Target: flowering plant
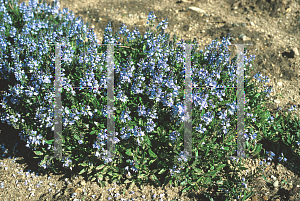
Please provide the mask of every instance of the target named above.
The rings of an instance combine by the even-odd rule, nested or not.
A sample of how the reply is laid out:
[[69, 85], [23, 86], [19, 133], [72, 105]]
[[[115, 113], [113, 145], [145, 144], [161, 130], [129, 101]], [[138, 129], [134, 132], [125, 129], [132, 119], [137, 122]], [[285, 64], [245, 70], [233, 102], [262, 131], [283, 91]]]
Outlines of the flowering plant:
[[[147, 31], [142, 39], [137, 29], [130, 33], [124, 24], [113, 38], [110, 22], [105, 30], [103, 44], [98, 44], [93, 30], [87, 30], [87, 26], [79, 19], [74, 20], [74, 14], [66, 9], [58, 13], [58, 7], [52, 8], [31, 0], [28, 7], [22, 3], [19, 9], [16, 2], [1, 2], [0, 13], [1, 49], [0, 75], [9, 85], [9, 89], [3, 96], [2, 107], [6, 109], [5, 114], [1, 114], [1, 121], [22, 129], [20, 136], [41, 160], [40, 167], [46, 169], [68, 168], [73, 171], [85, 175], [93, 181], [97, 179], [99, 183], [104, 184], [103, 179], [134, 184], [148, 182], [153, 182], [158, 185], [166, 184], [185, 185], [188, 190], [217, 185], [221, 189], [231, 189], [233, 185], [237, 185], [236, 189], [244, 188], [239, 177], [233, 179], [230, 173], [245, 169], [240, 160], [234, 161], [238, 170], [233, 170], [226, 157], [235, 155], [236, 119], [236, 111], [235, 90], [228, 88], [201, 88], [201, 86], [235, 86], [236, 66], [229, 63], [228, 59], [229, 55], [227, 46], [230, 45], [229, 38], [223, 38], [222, 42], [214, 41], [204, 51], [196, 52], [198, 43], [194, 40], [191, 49], [192, 104], [192, 151], [198, 158], [189, 158], [183, 150], [184, 132], [185, 68], [186, 56], [184, 52], [186, 47], [183, 40], [176, 46], [176, 36], [169, 42], [170, 35], [164, 32], [168, 23], [165, 19], [157, 26], [154, 32]], [[54, 106], [55, 44], [61, 42], [62, 114], [63, 118], [62, 125], [62, 154], [68, 158], [61, 161], [53, 157]], [[109, 111], [107, 107], [107, 82], [106, 78], [108, 47], [110, 43], [114, 44], [114, 79], [115, 93], [114, 106], [115, 136], [113, 140], [115, 145], [114, 153], [118, 158], [109, 158], [105, 148], [108, 140], [106, 124]], [[263, 137], [255, 134], [255, 127], [247, 125], [253, 134], [246, 143], [246, 153], [253, 149], [252, 155], [258, 155], [261, 150], [261, 145], [255, 142]], [[250, 79], [246, 79], [245, 85], [246, 105], [250, 105], [265, 97], [264, 93], [257, 96], [252, 93]], [[155, 18], [154, 13], [149, 13], [147, 25], [154, 26]], [[252, 60], [245, 57], [246, 74]], [[245, 126], [259, 116], [245, 119]], [[119, 43], [119, 34], [128, 39]], [[229, 179], [223, 181], [224, 176]]]

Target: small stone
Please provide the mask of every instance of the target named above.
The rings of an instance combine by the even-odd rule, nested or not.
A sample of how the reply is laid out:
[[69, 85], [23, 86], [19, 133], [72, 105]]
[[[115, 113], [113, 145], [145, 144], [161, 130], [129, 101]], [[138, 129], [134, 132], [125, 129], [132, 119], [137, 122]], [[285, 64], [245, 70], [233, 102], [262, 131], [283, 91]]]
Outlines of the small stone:
[[282, 82], [278, 82], [277, 85], [282, 86]]
[[251, 39], [243, 34], [240, 34], [239, 39], [243, 40], [244, 41], [250, 40]]
[[292, 50], [294, 55], [297, 56], [299, 56], [299, 52], [297, 48], [298, 47], [294, 47]]
[[189, 10], [191, 10], [195, 11], [199, 13], [205, 13], [205, 11], [200, 9], [201, 8], [193, 7], [188, 7]]
[[279, 186], [279, 183], [277, 179], [273, 184], [273, 185], [275, 188]]
[[274, 100], [275, 103], [279, 104], [281, 102], [278, 100]]
[[247, 37], [243, 34], [240, 34], [239, 39], [244, 39], [242, 38]]
[[252, 26], [254, 26], [256, 25], [252, 22], [250, 22], [251, 27]]

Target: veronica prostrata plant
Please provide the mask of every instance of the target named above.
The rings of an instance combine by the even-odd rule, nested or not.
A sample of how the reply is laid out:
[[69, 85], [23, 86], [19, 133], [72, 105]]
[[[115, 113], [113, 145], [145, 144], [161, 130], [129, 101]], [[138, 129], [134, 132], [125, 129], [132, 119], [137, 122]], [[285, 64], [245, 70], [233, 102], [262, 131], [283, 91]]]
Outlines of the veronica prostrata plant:
[[[191, 60], [192, 96], [193, 154], [201, 158], [188, 158], [183, 150], [184, 128], [185, 45], [183, 39], [176, 45], [177, 37], [170, 41], [170, 35], [164, 32], [169, 22], [163, 20], [151, 33], [149, 28], [142, 38], [136, 29], [131, 34], [124, 24], [113, 38], [110, 22], [105, 30], [103, 44], [114, 43], [114, 88], [115, 154], [123, 158], [114, 159], [107, 157], [107, 91], [106, 73], [107, 69], [107, 45], [98, 44], [93, 29], [89, 30], [80, 18], [74, 19], [74, 14], [65, 8], [62, 12], [58, 11], [59, 6], [52, 8], [46, 4], [39, 4], [35, 1], [30, 1], [28, 7], [23, 3], [18, 7], [16, 2], [1, 2], [0, 15], [1, 47], [0, 74], [9, 84], [9, 89], [3, 96], [2, 107], [6, 109], [5, 114], [1, 114], [1, 121], [22, 129], [20, 136], [41, 160], [40, 167], [46, 170], [57, 170], [63, 168], [85, 175], [93, 181], [97, 179], [101, 185], [105, 185], [104, 179], [113, 182], [119, 181], [126, 183], [142, 185], [146, 183], [154, 183], [159, 186], [170, 184], [187, 186], [184, 191], [206, 187], [216, 186], [224, 192], [224, 199], [241, 196], [248, 197], [252, 194], [241, 178], [236, 177], [238, 171], [245, 170], [242, 160], [228, 160], [228, 156], [236, 155], [236, 88], [201, 88], [201, 86], [212, 86], [217, 87], [236, 86], [236, 62], [230, 64], [228, 47], [230, 37], [219, 41], [213, 41], [204, 51], [196, 52], [198, 45], [195, 39], [192, 43]], [[69, 159], [60, 161], [54, 157], [53, 143], [54, 119], [55, 44], [61, 42], [62, 114], [63, 118], [62, 155], [67, 155]], [[257, 118], [268, 119], [268, 114], [264, 112], [254, 116], [250, 111], [270, 92], [269, 88], [258, 95], [254, 93], [250, 79], [245, 79], [246, 111], [245, 125], [249, 129], [245, 152], [259, 158], [263, 147], [256, 142], [264, 137], [255, 133], [258, 126], [253, 124]], [[244, 66], [247, 74], [253, 58], [244, 57]], [[155, 14], [150, 12], [147, 23], [153, 28], [155, 20]], [[253, 77], [260, 80], [261, 75], [257, 74]], [[121, 34], [124, 43], [119, 42]], [[234, 163], [234, 170], [229, 166]]]

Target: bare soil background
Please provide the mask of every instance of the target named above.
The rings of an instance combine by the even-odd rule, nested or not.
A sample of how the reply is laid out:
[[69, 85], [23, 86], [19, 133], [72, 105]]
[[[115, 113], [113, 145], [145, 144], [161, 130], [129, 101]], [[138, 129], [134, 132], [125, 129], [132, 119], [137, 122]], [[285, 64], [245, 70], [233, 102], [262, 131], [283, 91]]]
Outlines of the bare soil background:
[[[300, 27], [300, 0], [244, 0], [240, 1], [234, 0], [207, 0], [203, 1], [195, 0], [188, 1], [164, 0], [160, 1], [154, 0], [141, 1], [133, 0], [116, 1], [98, 0], [76, 0], [70, 1], [60, 0], [60, 10], [67, 7], [75, 13], [75, 18], [80, 16], [86, 24], [88, 21], [99, 39], [99, 43], [102, 43], [104, 30], [108, 23], [111, 22], [113, 33], [119, 30], [123, 22], [131, 32], [136, 26], [143, 37], [148, 26], [146, 25], [148, 14], [153, 10], [157, 18], [157, 24], [167, 17], [169, 23], [166, 32], [171, 34], [171, 40], [174, 34], [180, 35], [179, 39], [187, 40], [196, 38], [200, 45], [199, 50], [203, 50], [208, 45], [217, 38], [221, 39], [229, 33], [233, 39], [232, 44], [253, 44], [247, 46], [247, 56], [256, 55], [250, 76], [260, 72], [271, 79], [269, 85], [276, 89], [267, 100], [266, 105], [271, 114], [275, 117], [275, 109], [281, 107], [285, 112], [294, 104], [299, 106], [299, 86], [298, 82], [300, 58], [299, 54], [300, 46], [300, 37], [299, 33]], [[283, 178], [287, 175], [292, 175], [291, 179], [294, 183], [291, 188], [287, 187], [280, 190], [267, 185], [262, 180], [252, 180], [251, 185], [256, 188], [257, 193], [251, 200], [299, 200], [298, 194], [299, 190], [299, 166], [295, 163], [290, 167], [285, 167], [274, 165], [264, 173], [266, 177], [272, 175]], [[31, 158], [35, 155], [25, 147], [25, 142], [20, 141], [18, 135], [19, 131], [5, 124], [0, 124], [0, 142], [4, 143], [10, 155], [18, 158], [17, 163], [24, 167], [24, 171], [29, 169], [37, 172], [37, 161]], [[42, 188], [37, 189], [35, 199], [29, 196], [30, 192], [26, 188], [25, 192], [14, 187], [7, 193], [12, 195], [11, 200], [16, 200], [14, 192], [21, 194], [20, 200], [24, 200], [25, 197], [31, 200], [68, 200], [73, 191], [80, 192], [84, 178], [79, 177], [79, 182], [68, 185], [64, 183], [64, 179], [71, 176], [61, 171], [60, 175], [51, 173], [53, 180], [61, 190], [66, 192], [65, 197], [56, 197], [57, 195]], [[15, 184], [11, 172], [4, 172], [4, 167], [0, 166], [2, 174], [0, 178], [7, 177], [7, 183]], [[152, 191], [159, 192], [158, 188], [151, 186], [135, 191], [150, 195]], [[190, 200], [193, 196], [198, 200], [204, 200], [200, 191], [183, 198]], [[11, 163], [11, 159], [5, 157], [0, 160], [13, 168], [16, 164]], [[169, 188], [171, 194], [180, 197], [180, 187], [176, 190]], [[0, 79], [0, 92], [8, 89]], [[230, 49], [232, 53], [231, 58], [235, 56], [236, 47], [232, 45]], [[254, 172], [256, 166], [249, 162], [249, 170]], [[85, 188], [93, 188], [90, 182], [86, 181]], [[92, 199], [90, 195], [86, 195], [86, 200]], [[299, 111], [292, 113], [299, 116]], [[6, 138], [8, 133], [12, 138]], [[46, 3], [51, 4], [51, 1], [47, 0]], [[98, 200], [105, 200], [98, 196]], [[105, 190], [111, 187], [101, 188]], [[40, 172], [40, 175], [47, 175]]]

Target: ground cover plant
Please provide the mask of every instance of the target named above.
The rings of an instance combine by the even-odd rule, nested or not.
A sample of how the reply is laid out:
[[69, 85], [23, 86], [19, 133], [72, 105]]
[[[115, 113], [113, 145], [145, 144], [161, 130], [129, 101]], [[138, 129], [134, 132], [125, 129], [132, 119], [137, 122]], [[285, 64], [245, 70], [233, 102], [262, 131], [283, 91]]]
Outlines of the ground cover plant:
[[[230, 174], [244, 169], [240, 160], [234, 161], [236, 169], [231, 169], [226, 157], [235, 155], [236, 117], [236, 89], [227, 88], [221, 89], [205, 89], [196, 86], [236, 86], [236, 63], [230, 64], [228, 60], [228, 38], [223, 38], [222, 42], [215, 41], [203, 52], [195, 52], [196, 46], [192, 47], [191, 57], [193, 92], [192, 112], [193, 126], [193, 154], [201, 156], [200, 159], [187, 158], [183, 151], [184, 96], [185, 58], [183, 40], [178, 46], [176, 36], [171, 42], [164, 30], [167, 25], [167, 19], [160, 22], [155, 33], [148, 32], [142, 38], [137, 30], [132, 33], [128, 32], [125, 25], [120, 28], [120, 32], [113, 37], [108, 23], [103, 44], [113, 43], [121, 46], [114, 46], [115, 78], [115, 107], [116, 155], [125, 158], [105, 160], [106, 139], [107, 101], [106, 95], [107, 45], [98, 45], [92, 31], [79, 19], [74, 20], [67, 10], [58, 16], [54, 12], [33, 1], [29, 3], [35, 9], [26, 11], [25, 7], [16, 8], [14, 2], [9, 3], [1, 1], [1, 77], [9, 83], [10, 87], [3, 97], [2, 105], [8, 112], [1, 114], [1, 120], [24, 130], [20, 136], [41, 160], [40, 166], [46, 170], [63, 168], [84, 174], [92, 180], [96, 179], [103, 185], [103, 179], [140, 185], [147, 182], [153, 182], [158, 185], [173, 184], [186, 186], [186, 190], [196, 189], [200, 186], [206, 187], [215, 185], [224, 192], [223, 199], [249, 197], [251, 193], [239, 178], [234, 177]], [[259, 158], [266, 157], [258, 142], [263, 139], [280, 140], [294, 148], [298, 154], [298, 123], [271, 117], [269, 113], [265, 111], [261, 102], [271, 89], [259, 93], [256, 86], [250, 82], [251, 78], [245, 78], [245, 103], [246, 153], [254, 155]], [[55, 51], [54, 44], [62, 43], [62, 67], [63, 143], [63, 155], [68, 155], [69, 161], [58, 161], [57, 159], [45, 160], [46, 156], [53, 156], [53, 143]], [[249, 71], [253, 57], [249, 59], [244, 58], [245, 74]], [[154, 26], [155, 14], [150, 12], [148, 19], [150, 26]], [[94, 87], [75, 89], [70, 86]], [[267, 81], [256, 74], [255, 79]], [[289, 132], [283, 135], [286, 127], [290, 128]], [[120, 34], [124, 43], [118, 42]], [[196, 41], [186, 43], [197, 45]], [[268, 164], [262, 164], [262, 168]]]

